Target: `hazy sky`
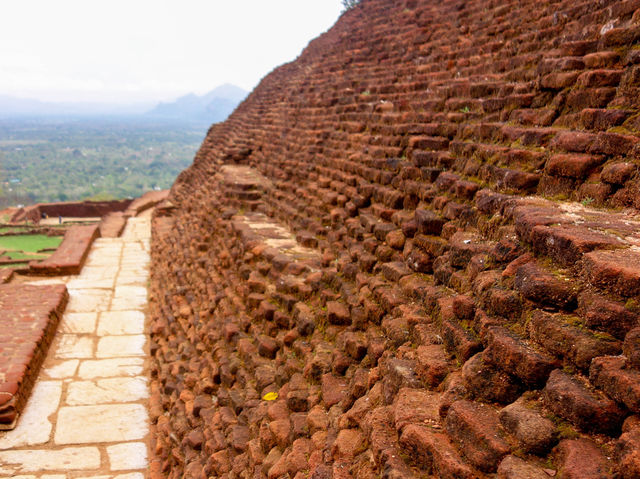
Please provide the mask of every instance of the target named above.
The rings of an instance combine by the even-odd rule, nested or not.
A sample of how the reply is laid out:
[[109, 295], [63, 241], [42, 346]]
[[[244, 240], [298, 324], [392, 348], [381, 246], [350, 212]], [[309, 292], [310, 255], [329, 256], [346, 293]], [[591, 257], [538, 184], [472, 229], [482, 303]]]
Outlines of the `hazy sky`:
[[341, 0], [42, 0], [0, 0], [0, 94], [54, 101], [92, 101], [121, 102], [167, 100], [189, 92], [204, 93], [223, 83], [232, 83], [250, 91], [272, 68], [295, 58], [310, 41], [335, 23], [341, 11]]

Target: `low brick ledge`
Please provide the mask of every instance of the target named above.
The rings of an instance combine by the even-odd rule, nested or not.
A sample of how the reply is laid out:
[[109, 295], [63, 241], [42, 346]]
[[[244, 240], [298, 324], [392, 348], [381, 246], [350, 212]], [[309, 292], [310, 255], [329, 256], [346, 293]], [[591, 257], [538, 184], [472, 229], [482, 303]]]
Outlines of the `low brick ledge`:
[[11, 268], [4, 268], [0, 270], [0, 284], [4, 284], [10, 282], [13, 276], [14, 272], [15, 271]]
[[144, 211], [153, 207], [159, 203], [167, 199], [169, 195], [169, 190], [162, 190], [158, 191], [151, 191], [144, 194], [140, 197], [135, 199], [124, 212], [125, 217], [135, 217]]
[[100, 236], [99, 225], [78, 226], [74, 226], [66, 232], [63, 241], [56, 251], [48, 258], [42, 261], [33, 261], [29, 263], [29, 273], [41, 275], [64, 275], [79, 274], [85, 261], [94, 240]]
[[122, 212], [112, 212], [104, 216], [103, 216], [99, 225], [100, 237], [107, 238], [115, 238], [121, 235], [126, 225], [126, 215]]
[[22, 411], [31, 392], [41, 366], [45, 358], [60, 320], [67, 304], [69, 296], [65, 285], [48, 285], [44, 286], [13, 284], [2, 284], [0, 288], [0, 328], [6, 332], [0, 340], [0, 430], [12, 429], [16, 424], [18, 416]]

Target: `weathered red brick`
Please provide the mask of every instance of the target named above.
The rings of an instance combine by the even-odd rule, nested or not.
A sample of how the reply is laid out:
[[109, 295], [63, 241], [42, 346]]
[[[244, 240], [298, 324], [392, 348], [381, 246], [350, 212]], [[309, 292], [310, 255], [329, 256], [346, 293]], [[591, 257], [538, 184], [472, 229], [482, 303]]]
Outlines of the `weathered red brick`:
[[502, 409], [499, 414], [500, 421], [505, 430], [514, 437], [525, 451], [543, 455], [548, 452], [555, 443], [556, 429], [554, 424], [548, 419], [544, 417], [537, 411], [526, 406], [526, 402], [522, 400], [518, 400]]
[[636, 427], [622, 434], [618, 441], [616, 449], [620, 470], [623, 479], [632, 479], [636, 477], [640, 477], [640, 428]]
[[465, 362], [462, 368], [462, 376], [464, 379], [466, 387], [473, 397], [479, 398], [490, 402], [507, 403], [514, 401], [520, 394], [522, 388], [518, 380], [512, 376], [506, 373], [492, 364], [485, 362], [483, 358], [483, 353], [478, 353]]
[[326, 303], [327, 313], [327, 320], [332, 324], [345, 325], [351, 323], [351, 318], [350, 313], [348, 307], [344, 304], [340, 302], [334, 301], [330, 301]]
[[457, 445], [467, 459], [476, 467], [485, 472], [492, 472], [496, 470], [500, 461], [510, 450], [509, 446], [503, 438], [504, 434], [500, 427], [497, 414], [491, 407], [483, 404], [462, 400], [453, 403], [449, 409], [445, 422], [445, 427], [448, 434]]
[[549, 352], [558, 357], [562, 357], [569, 361], [582, 370], [586, 370], [590, 367], [592, 359], [599, 356], [620, 354], [622, 347], [621, 343], [613, 338], [608, 338], [585, 331], [568, 323], [563, 315], [554, 315], [539, 311], [533, 311], [529, 325], [531, 338], [541, 345]]
[[589, 375], [590, 381], [597, 387], [603, 391], [610, 397], [620, 404], [624, 404], [629, 410], [635, 413], [640, 413], [640, 371], [631, 368], [627, 368], [627, 360], [622, 356], [607, 356], [595, 358], [591, 364]]
[[498, 468], [497, 473], [497, 479], [547, 479], [550, 477], [543, 468], [527, 462], [513, 455], [508, 455], [503, 459]]
[[585, 179], [591, 171], [602, 162], [602, 158], [596, 156], [584, 154], [557, 154], [550, 157], [545, 168], [545, 172], [549, 175], [556, 175], [579, 179]]
[[640, 294], [640, 253], [628, 249], [626, 250], [608, 251], [604, 250], [591, 252], [584, 255], [584, 272], [587, 279], [594, 285], [605, 289], [609, 288], [614, 292], [626, 297], [636, 296]]
[[556, 457], [555, 463], [559, 468], [561, 476], [560, 477], [568, 479], [602, 479], [611, 477], [611, 466], [608, 462], [603, 453], [596, 444], [586, 439], [578, 439], [574, 440], [562, 440], [554, 450]]
[[543, 353], [534, 350], [513, 333], [505, 328], [498, 326], [488, 327], [486, 339], [488, 345], [483, 354], [484, 360], [520, 378], [528, 386], [541, 386], [546, 380], [550, 373], [559, 364], [555, 359]]
[[552, 372], [543, 391], [545, 402], [552, 411], [559, 416], [567, 419], [581, 429], [587, 431], [610, 433], [614, 433], [620, 428], [624, 414], [615, 403], [602, 395], [598, 395], [590, 391], [578, 381], [562, 371], [557, 369]]
[[450, 366], [443, 345], [434, 344], [419, 346], [416, 351], [416, 373], [428, 388], [434, 388], [438, 386], [446, 376], [450, 370]]
[[[571, 282], [559, 279], [543, 269], [534, 262], [528, 262], [518, 267], [516, 271], [515, 280], [515, 286], [525, 297], [533, 301], [543, 304], [553, 305], [562, 308], [572, 309], [575, 305], [576, 301], [576, 293]], [[595, 253], [588, 253], [585, 257], [590, 254]]]
[[412, 459], [423, 469], [436, 474], [440, 477], [447, 478], [473, 479], [479, 476], [464, 462], [455, 448], [450, 442], [446, 434], [440, 433], [426, 427], [412, 424], [405, 427], [400, 438], [400, 445], [407, 450]]

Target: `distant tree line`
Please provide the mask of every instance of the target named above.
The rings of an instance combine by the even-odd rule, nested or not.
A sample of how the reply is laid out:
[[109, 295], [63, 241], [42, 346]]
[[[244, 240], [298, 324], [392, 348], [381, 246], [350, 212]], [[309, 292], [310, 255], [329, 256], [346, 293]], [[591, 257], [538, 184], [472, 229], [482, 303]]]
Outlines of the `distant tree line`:
[[360, 1], [361, 0], [340, 0], [342, 1], [343, 11], [346, 11], [351, 9], [357, 5]]

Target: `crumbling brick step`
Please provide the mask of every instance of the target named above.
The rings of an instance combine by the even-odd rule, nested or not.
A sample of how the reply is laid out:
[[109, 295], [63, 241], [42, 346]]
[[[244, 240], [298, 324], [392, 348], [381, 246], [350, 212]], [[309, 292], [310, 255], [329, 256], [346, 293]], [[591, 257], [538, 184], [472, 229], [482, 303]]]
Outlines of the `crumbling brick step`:
[[112, 238], [119, 237], [122, 233], [125, 227], [126, 223], [126, 217], [123, 212], [111, 212], [104, 216], [101, 220], [99, 227], [100, 237], [105, 238]]
[[221, 166], [216, 177], [219, 181], [221, 193], [224, 195], [226, 206], [234, 206], [244, 210], [255, 211], [261, 206], [261, 201], [263, 194], [272, 188], [272, 182], [264, 176], [256, 169], [245, 165], [226, 164]]
[[29, 263], [30, 272], [33, 274], [52, 275], [64, 275], [79, 274], [89, 252], [91, 245], [95, 239], [99, 237], [99, 225], [89, 225], [87, 226], [74, 226], [66, 232], [63, 241], [54, 253], [48, 258], [42, 262], [33, 261]]
[[293, 260], [300, 261], [319, 260], [319, 253], [317, 250], [300, 245], [296, 238], [290, 231], [262, 213], [246, 213], [248, 214], [234, 216], [233, 227], [246, 244], [252, 241], [257, 241], [274, 250], [274, 254], [280, 254], [285, 255]]
[[9, 282], [11, 279], [13, 275], [13, 269], [9, 268], [4, 268], [0, 270], [0, 284], [4, 284]]
[[239, 165], [225, 164], [220, 169], [220, 173], [222, 177], [223, 183], [227, 186], [240, 190], [247, 190], [259, 188], [267, 188], [271, 186], [271, 181], [265, 177], [256, 169], [245, 165]]
[[151, 208], [165, 200], [168, 196], [169, 190], [163, 190], [159, 191], [151, 191], [146, 193], [140, 197], [133, 200], [124, 213], [126, 217], [134, 217], [138, 215], [142, 212]]
[[17, 418], [26, 402], [55, 333], [57, 326], [68, 301], [68, 294], [65, 285], [51, 285], [43, 286], [2, 284], [0, 288], [0, 328], [4, 332], [0, 344], [0, 429], [9, 429], [13, 427]]

